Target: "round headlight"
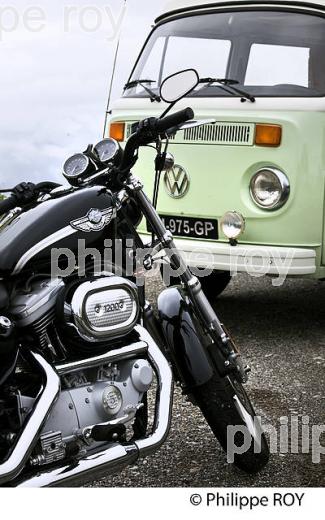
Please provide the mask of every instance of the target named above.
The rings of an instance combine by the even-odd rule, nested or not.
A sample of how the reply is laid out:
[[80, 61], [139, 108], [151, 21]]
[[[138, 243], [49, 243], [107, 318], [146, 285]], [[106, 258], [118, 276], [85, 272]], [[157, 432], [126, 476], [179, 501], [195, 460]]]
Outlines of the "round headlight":
[[223, 233], [227, 238], [231, 240], [235, 240], [244, 232], [245, 228], [245, 219], [241, 214], [233, 211], [227, 213], [222, 217], [221, 224], [221, 228]]
[[260, 207], [267, 210], [273, 210], [278, 209], [284, 205], [287, 201], [290, 193], [290, 187], [289, 180], [283, 172], [274, 168], [265, 168], [258, 171], [253, 177], [250, 184], [250, 194], [255, 203]]

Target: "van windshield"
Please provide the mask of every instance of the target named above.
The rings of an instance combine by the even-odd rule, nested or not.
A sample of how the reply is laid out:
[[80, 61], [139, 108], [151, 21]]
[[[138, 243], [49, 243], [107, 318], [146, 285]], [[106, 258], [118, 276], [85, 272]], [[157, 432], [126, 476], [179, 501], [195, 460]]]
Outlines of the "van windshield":
[[[245, 91], [255, 96], [266, 97], [313, 97], [325, 95], [325, 68], [323, 62], [325, 51], [325, 17], [293, 12], [256, 10], [236, 12], [202, 14], [185, 17], [164, 23], [156, 28], [149, 39], [137, 63], [129, 81], [150, 80], [150, 89], [157, 93], [164, 78], [176, 72], [189, 68], [195, 68], [201, 77], [230, 78], [238, 81], [238, 85], [245, 87]], [[233, 96], [216, 84], [198, 87], [190, 96], [202, 97]], [[148, 97], [148, 92], [139, 84], [123, 91], [125, 97]]]

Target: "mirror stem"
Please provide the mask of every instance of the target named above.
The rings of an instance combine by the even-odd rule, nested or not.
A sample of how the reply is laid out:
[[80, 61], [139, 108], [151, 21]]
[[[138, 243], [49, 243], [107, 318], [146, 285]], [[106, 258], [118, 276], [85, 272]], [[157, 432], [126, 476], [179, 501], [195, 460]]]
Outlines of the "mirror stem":
[[170, 104], [160, 117], [159, 119], [163, 119], [177, 103], [178, 101], [178, 100]]

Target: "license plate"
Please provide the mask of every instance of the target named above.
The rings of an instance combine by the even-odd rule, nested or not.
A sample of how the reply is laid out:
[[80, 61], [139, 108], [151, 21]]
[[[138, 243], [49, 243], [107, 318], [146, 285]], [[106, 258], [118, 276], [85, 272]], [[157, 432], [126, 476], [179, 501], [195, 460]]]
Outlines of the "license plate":
[[200, 219], [188, 217], [160, 215], [161, 218], [167, 230], [169, 230], [174, 236], [187, 237], [201, 239], [218, 240], [218, 221], [211, 219]]

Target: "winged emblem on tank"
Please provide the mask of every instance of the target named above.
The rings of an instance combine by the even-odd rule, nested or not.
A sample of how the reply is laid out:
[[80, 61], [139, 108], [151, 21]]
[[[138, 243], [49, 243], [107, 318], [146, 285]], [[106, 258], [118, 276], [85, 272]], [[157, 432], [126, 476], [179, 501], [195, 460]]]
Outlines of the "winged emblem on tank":
[[86, 216], [75, 220], [70, 222], [71, 227], [76, 230], [88, 233], [91, 232], [98, 232], [103, 230], [107, 226], [108, 226], [115, 216], [116, 212], [115, 208], [111, 207], [106, 209], [92, 209], [88, 212]]

